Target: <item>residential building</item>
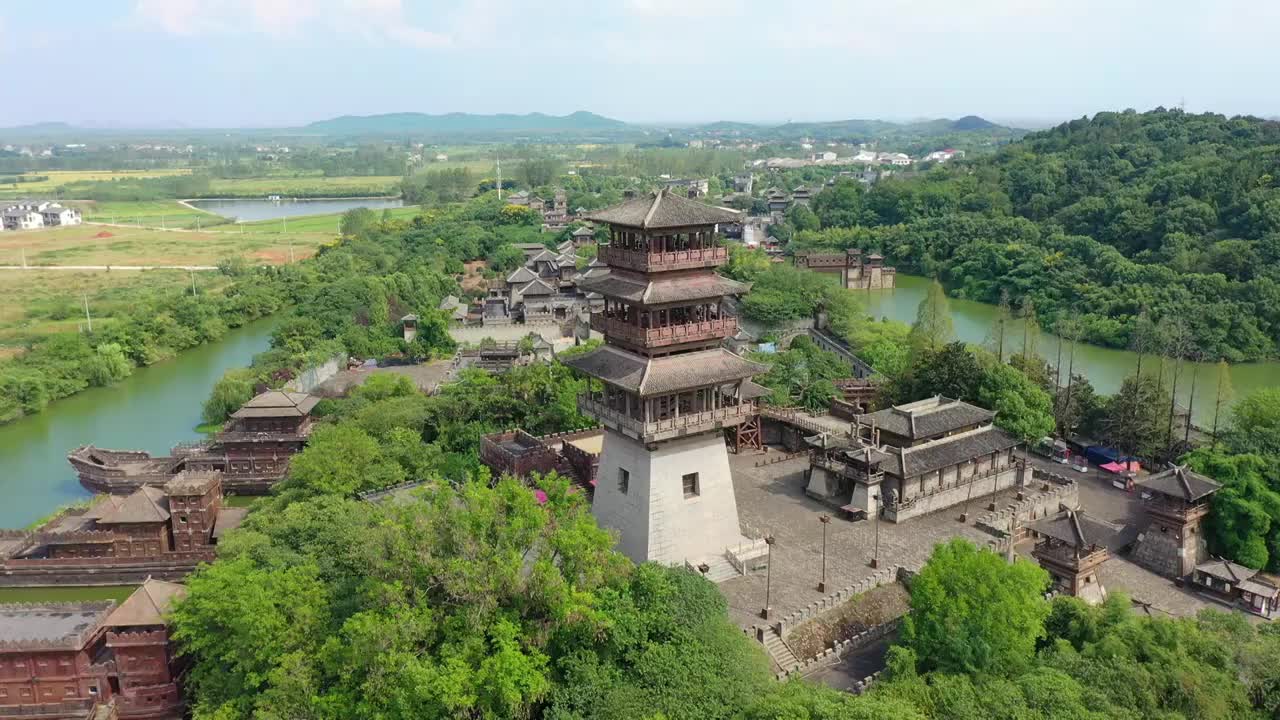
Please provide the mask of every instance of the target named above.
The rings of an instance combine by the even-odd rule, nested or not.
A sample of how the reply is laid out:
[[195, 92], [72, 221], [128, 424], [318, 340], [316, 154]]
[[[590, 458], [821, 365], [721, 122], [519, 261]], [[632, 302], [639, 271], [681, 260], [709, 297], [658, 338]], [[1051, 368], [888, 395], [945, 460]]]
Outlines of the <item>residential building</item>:
[[79, 210], [58, 205], [51, 205], [40, 211], [45, 226], [58, 226], [77, 225], [81, 224], [81, 215]]
[[1214, 558], [1196, 566], [1190, 579], [1194, 585], [1229, 603], [1238, 604], [1248, 611], [1270, 619], [1280, 613], [1280, 580], [1264, 573], [1220, 558]]
[[38, 211], [26, 208], [12, 208], [3, 211], [0, 217], [6, 230], [27, 230], [39, 228], [44, 226], [43, 215]]

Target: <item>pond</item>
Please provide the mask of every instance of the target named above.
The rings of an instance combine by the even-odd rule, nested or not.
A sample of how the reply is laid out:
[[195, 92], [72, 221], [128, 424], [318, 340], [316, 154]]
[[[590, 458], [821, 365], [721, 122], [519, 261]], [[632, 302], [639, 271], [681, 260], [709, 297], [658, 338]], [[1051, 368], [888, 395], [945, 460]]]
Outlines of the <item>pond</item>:
[[84, 443], [112, 449], [134, 449], [166, 454], [176, 442], [201, 439], [195, 428], [200, 421], [201, 407], [211, 388], [227, 369], [247, 366], [254, 355], [266, 349], [274, 320], [268, 317], [227, 333], [220, 341], [184, 351], [174, 359], [136, 370], [131, 376], [111, 387], [91, 389], [55, 402], [42, 413], [0, 427], [0, 495], [6, 499], [0, 507], [0, 528], [21, 528], [46, 515], [59, 506], [87, 497], [65, 455]]
[[306, 199], [286, 199], [278, 201], [263, 199], [202, 199], [184, 201], [190, 206], [239, 221], [246, 222], [346, 212], [355, 208], [367, 208], [373, 210], [404, 207], [404, 200], [397, 198]]
[[[1138, 356], [1133, 352], [1078, 343], [1076, 347], [1073, 366], [1075, 372], [1088, 378], [1098, 393], [1111, 394], [1118, 390], [1125, 377], [1134, 373]], [[856, 291], [873, 317], [883, 317], [907, 323], [914, 322], [918, 305], [925, 296], [930, 280], [898, 273], [896, 290]], [[1186, 407], [1189, 399], [1192, 375], [1185, 367], [1195, 367], [1195, 398], [1192, 406], [1194, 421], [1203, 428], [1211, 425], [1216, 389], [1216, 364], [1212, 363], [1185, 364], [1179, 384], [1179, 403]], [[950, 301], [956, 338], [969, 343], [981, 344], [986, 339], [997, 316], [997, 306], [954, 298]], [[1280, 361], [1235, 364], [1229, 369], [1236, 399], [1262, 388], [1280, 386]], [[1042, 331], [1038, 348], [1039, 354], [1054, 363], [1058, 360], [1059, 338]], [[1011, 342], [1015, 351], [1020, 350], [1022, 341], [1020, 325], [1006, 335], [1006, 349]], [[1062, 348], [1064, 382], [1070, 343]]]

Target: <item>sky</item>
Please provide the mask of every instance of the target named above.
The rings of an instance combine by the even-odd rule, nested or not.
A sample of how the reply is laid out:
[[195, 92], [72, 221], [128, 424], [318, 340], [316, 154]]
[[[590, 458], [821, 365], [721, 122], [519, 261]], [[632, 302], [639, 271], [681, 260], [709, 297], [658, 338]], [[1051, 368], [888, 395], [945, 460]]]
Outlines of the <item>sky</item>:
[[340, 115], [394, 112], [593, 112], [631, 122], [810, 121], [858, 118], [907, 119], [979, 115], [996, 121], [1053, 122], [1106, 110], [1184, 105], [1188, 111], [1280, 116], [1280, 54], [1273, 51], [1280, 1], [1260, 0], [538, 0], [0, 0], [0, 67], [10, 82], [33, 84], [0, 100], [0, 127], [56, 120], [89, 127], [289, 127]]

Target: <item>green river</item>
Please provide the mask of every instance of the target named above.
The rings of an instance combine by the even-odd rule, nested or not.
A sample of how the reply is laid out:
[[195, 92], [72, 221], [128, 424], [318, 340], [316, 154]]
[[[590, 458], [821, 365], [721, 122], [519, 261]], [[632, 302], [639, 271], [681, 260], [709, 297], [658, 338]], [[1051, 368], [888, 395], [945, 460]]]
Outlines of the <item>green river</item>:
[[[1099, 393], [1110, 394], [1118, 390], [1124, 378], [1136, 369], [1136, 353], [1077, 343], [1074, 359], [1074, 371], [1088, 378]], [[920, 277], [898, 274], [896, 290], [858, 292], [864, 299], [868, 312], [874, 316], [910, 323], [914, 321], [918, 304], [924, 297], [930, 280]], [[971, 343], [982, 343], [988, 335], [997, 315], [997, 308], [992, 305], [953, 298], [950, 302], [957, 339]], [[1231, 367], [1231, 378], [1236, 399], [1263, 387], [1280, 385], [1280, 362], [1270, 362], [1237, 364]], [[1216, 389], [1216, 365], [1212, 363], [1196, 363], [1195, 401], [1192, 407], [1195, 423], [1206, 427], [1211, 423]], [[1046, 332], [1041, 334], [1038, 352], [1052, 363], [1057, 359], [1058, 339]], [[1185, 365], [1179, 384], [1179, 403], [1185, 406], [1189, 398], [1191, 375]], [[1022, 338], [1020, 330], [1015, 327], [1006, 339], [1006, 349], [1011, 343], [1016, 350], [1021, 348]], [[1062, 352], [1064, 381], [1070, 344], [1066, 344]]]
[[66, 459], [67, 452], [84, 443], [112, 449], [136, 449], [165, 454], [175, 442], [201, 438], [195, 427], [200, 421], [201, 406], [212, 386], [225, 370], [248, 365], [253, 355], [266, 349], [274, 321], [268, 317], [228, 333], [221, 341], [182, 352], [177, 358], [135, 371], [133, 375], [112, 387], [92, 389], [53, 403], [42, 413], [0, 427], [0, 528], [24, 527], [62, 505], [88, 496]]

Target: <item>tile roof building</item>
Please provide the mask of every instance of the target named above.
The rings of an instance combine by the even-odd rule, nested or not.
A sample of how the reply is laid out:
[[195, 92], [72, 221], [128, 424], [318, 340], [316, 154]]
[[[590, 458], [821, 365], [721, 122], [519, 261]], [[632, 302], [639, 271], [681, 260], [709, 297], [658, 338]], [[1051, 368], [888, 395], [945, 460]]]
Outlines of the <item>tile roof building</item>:
[[1079, 598], [1090, 604], [1099, 604], [1106, 599], [1106, 590], [1098, 579], [1097, 568], [1113, 554], [1133, 540], [1132, 533], [1127, 532], [1125, 527], [1094, 518], [1081, 511], [1064, 509], [1056, 515], [1031, 522], [1025, 527], [1037, 540], [1032, 555], [1050, 574], [1053, 587], [1059, 592]]
[[724, 296], [745, 292], [746, 286], [718, 276], [713, 270], [727, 260], [726, 250], [716, 242], [716, 224], [737, 221], [738, 213], [704, 204], [662, 189], [589, 214], [587, 219], [609, 225], [609, 243], [600, 247], [598, 259], [609, 269], [579, 280], [580, 288], [603, 296], [603, 308], [591, 316], [591, 328], [605, 334], [606, 345], [565, 362], [588, 376], [588, 393], [579, 399], [579, 409], [605, 426], [592, 511], [601, 525], [619, 532], [619, 549], [637, 562], [652, 560], [668, 564], [721, 557], [726, 548], [742, 540], [722, 430], [759, 421], [749, 378], [765, 369], [721, 348], [722, 341], [738, 332], [736, 319], [726, 313]]
[[1222, 485], [1216, 481], [1182, 466], [1174, 466], [1136, 481], [1136, 487], [1144, 499], [1145, 527], [1139, 537], [1134, 552], [1134, 560], [1152, 571], [1171, 577], [1182, 577], [1192, 573], [1208, 556], [1207, 544], [1203, 535], [1202, 520], [1209, 512], [1212, 496]]

